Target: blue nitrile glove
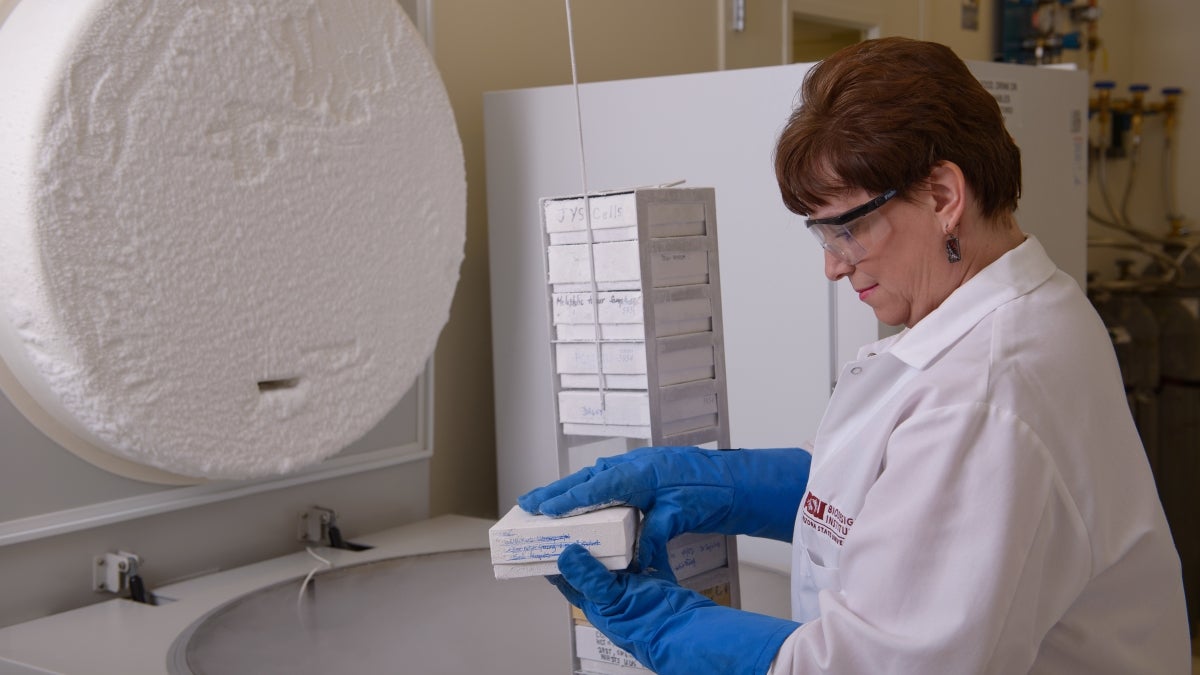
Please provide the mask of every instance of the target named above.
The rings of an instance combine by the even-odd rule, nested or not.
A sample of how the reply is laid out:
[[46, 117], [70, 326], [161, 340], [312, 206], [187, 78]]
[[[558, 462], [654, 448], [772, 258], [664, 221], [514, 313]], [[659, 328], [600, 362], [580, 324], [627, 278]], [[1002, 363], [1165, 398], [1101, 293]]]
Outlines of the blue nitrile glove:
[[812, 456], [802, 449], [739, 450], [703, 450], [693, 447], [649, 447], [598, 460], [596, 464], [517, 498], [520, 506], [528, 512], [554, 516], [571, 515], [618, 504], [634, 506], [645, 512], [638, 544], [637, 560], [640, 570], [652, 570], [673, 580], [665, 543], [686, 532], [756, 535], [791, 542], [795, 519], [806, 488]]
[[655, 576], [625, 572], [611, 573], [579, 544], [571, 544], [560, 555], [557, 563], [562, 576], [548, 577], [571, 603], [580, 608], [594, 627], [659, 675], [671, 675], [675, 673], [733, 675], [766, 673], [781, 645], [800, 625], [795, 622], [718, 605], [701, 594]]

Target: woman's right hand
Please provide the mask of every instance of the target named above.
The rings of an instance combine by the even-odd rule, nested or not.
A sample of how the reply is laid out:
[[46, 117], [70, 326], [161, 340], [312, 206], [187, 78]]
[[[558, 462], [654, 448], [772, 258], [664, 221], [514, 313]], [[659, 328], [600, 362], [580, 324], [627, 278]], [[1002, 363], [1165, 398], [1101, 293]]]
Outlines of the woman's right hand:
[[556, 517], [573, 515], [616, 505], [632, 505], [645, 513], [637, 548], [638, 568], [674, 580], [666, 549], [667, 541], [686, 532], [758, 535], [790, 542], [795, 518], [806, 487], [812, 455], [800, 449], [744, 450], [704, 450], [693, 447], [649, 447], [598, 460], [596, 464], [521, 496], [517, 502], [525, 511]]

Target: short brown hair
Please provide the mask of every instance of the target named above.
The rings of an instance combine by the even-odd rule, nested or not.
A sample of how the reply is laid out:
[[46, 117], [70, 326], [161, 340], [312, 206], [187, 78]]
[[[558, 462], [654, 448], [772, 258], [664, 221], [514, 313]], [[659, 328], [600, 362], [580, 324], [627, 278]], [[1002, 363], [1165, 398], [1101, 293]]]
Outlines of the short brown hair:
[[792, 211], [806, 216], [839, 194], [859, 188], [876, 194], [895, 188], [903, 194], [926, 181], [937, 163], [947, 160], [959, 165], [984, 217], [992, 219], [1015, 211], [1021, 188], [1020, 151], [1007, 131], [997, 102], [950, 49], [940, 44], [903, 38], [869, 40], [844, 48], [812, 68], [803, 81], [801, 106], [794, 110], [778, 141], [775, 156], [776, 173], [784, 203]]

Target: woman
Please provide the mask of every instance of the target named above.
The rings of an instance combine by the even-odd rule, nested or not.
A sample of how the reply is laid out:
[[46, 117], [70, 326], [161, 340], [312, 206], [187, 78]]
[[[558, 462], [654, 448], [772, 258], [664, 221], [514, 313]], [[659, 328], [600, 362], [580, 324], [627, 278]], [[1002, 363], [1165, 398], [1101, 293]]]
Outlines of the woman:
[[[899, 334], [867, 346], [843, 370], [809, 454], [801, 450], [703, 451], [691, 448], [652, 448], [614, 458], [521, 497], [522, 507], [554, 516], [620, 501], [646, 511], [637, 572], [610, 573], [577, 546], [562, 553], [556, 585], [604, 633], [659, 673], [1019, 673], [1186, 673], [1191, 666], [1179, 563], [1127, 405], [1108, 334], [1076, 283], [1054, 266], [1037, 240], [1022, 233], [1014, 215], [1020, 190], [1020, 158], [995, 102], [950, 50], [937, 44], [894, 38], [859, 43], [821, 62], [805, 78], [802, 101], [779, 138], [775, 164], [783, 198], [825, 249], [825, 276], [848, 281], [883, 323], [906, 326]], [[686, 530], [772, 536], [793, 541], [793, 623], [718, 606], [658, 573], [666, 539]]]

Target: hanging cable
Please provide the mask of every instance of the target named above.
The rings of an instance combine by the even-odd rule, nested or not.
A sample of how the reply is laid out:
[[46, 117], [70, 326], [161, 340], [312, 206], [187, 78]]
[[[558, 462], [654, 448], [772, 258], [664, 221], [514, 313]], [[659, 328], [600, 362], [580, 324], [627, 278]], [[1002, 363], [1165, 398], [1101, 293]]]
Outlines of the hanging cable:
[[572, 84], [575, 106], [583, 199], [585, 233], [593, 322], [593, 334], [595, 349], [597, 384], [601, 410], [606, 409], [605, 394], [605, 377], [603, 363], [601, 325], [599, 315], [599, 299], [594, 250], [594, 239], [584, 139], [581, 99], [579, 85], [574, 37], [571, 0], [565, 0], [565, 4]]
[[[303, 601], [307, 587], [317, 573], [321, 571], [322, 567], [314, 567], [308, 574], [301, 583], [297, 599], [297, 611], [301, 610], [303, 606]], [[318, 554], [310, 547], [306, 547], [306, 552], [323, 564], [325, 569], [331, 569], [335, 566], [331, 561]]]

